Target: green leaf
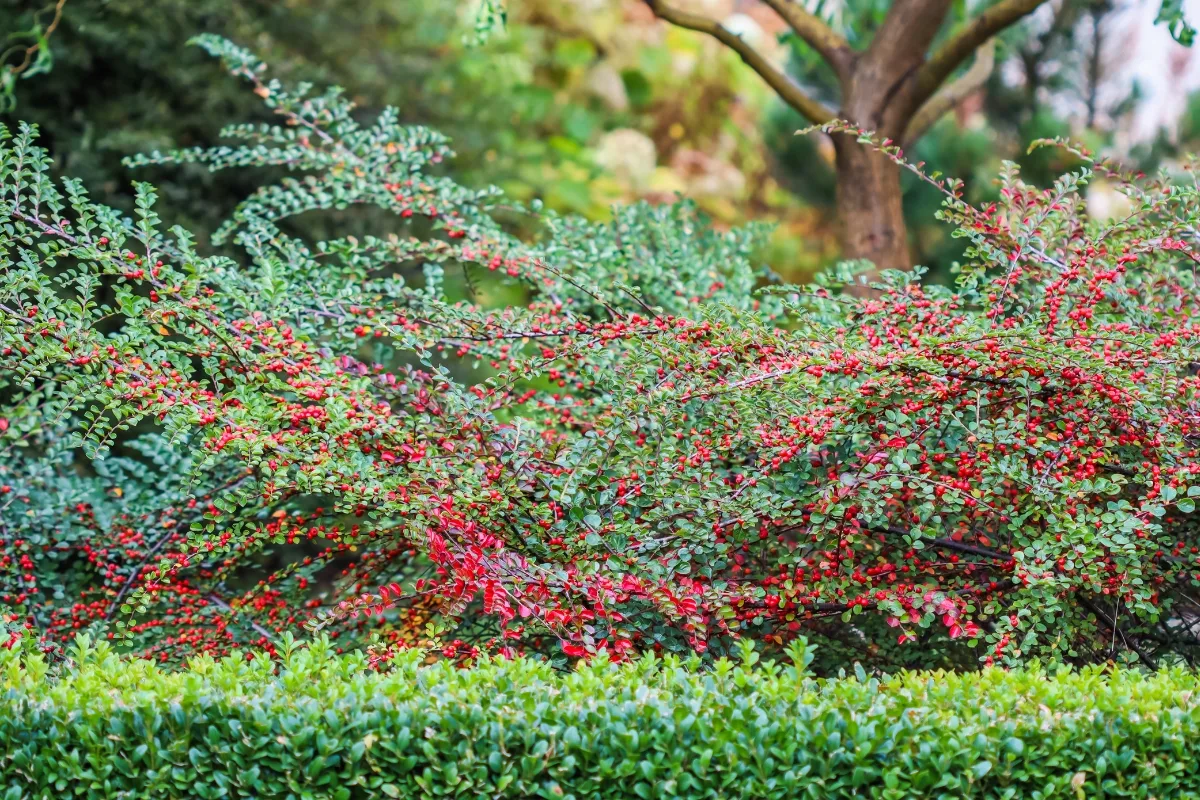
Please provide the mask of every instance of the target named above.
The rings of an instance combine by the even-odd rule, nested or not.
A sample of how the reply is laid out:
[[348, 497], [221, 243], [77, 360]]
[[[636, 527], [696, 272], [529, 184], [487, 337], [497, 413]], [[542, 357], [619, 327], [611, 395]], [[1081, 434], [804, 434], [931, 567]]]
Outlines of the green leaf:
[[1182, 45], [1190, 47], [1194, 42], [1196, 31], [1188, 22], [1185, 17], [1183, 0], [1162, 0], [1159, 12], [1155, 20], [1156, 24], [1165, 24], [1173, 38]]

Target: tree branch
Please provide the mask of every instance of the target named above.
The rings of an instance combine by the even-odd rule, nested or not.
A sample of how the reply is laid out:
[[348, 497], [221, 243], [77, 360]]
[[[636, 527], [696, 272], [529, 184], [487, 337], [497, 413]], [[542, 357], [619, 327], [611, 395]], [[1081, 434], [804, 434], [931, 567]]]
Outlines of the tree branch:
[[854, 53], [847, 40], [836, 32], [816, 15], [808, 11], [796, 0], [763, 0], [763, 2], [778, 14], [800, 38], [816, 51], [836, 72], [841, 80], [845, 81], [854, 60]]
[[780, 98], [814, 124], [819, 125], [834, 120], [835, 113], [810, 96], [786, 74], [774, 66], [759, 52], [746, 43], [742, 38], [725, 28], [717, 21], [704, 16], [673, 8], [658, 0], [645, 0], [647, 5], [657, 17], [679, 27], [710, 35], [737, 53], [745, 63], [767, 82]]
[[[236, 617], [240, 615], [239, 611], [231, 607], [231, 605], [215, 593], [206, 594], [206, 599], [231, 616]], [[247, 620], [252, 629], [261, 636], [269, 641], [275, 641], [275, 634], [251, 619]]]
[[1116, 634], [1142, 661], [1149, 669], [1153, 671], [1158, 669], [1157, 661], [1144, 649], [1140, 645], [1136, 639], [1127, 635], [1119, 626], [1117, 621], [1108, 617], [1097, 605], [1088, 598], [1080, 596], [1078, 599], [1080, 604], [1094, 615], [1104, 625]]
[[875, 131], [877, 135], [899, 141], [909, 118], [921, 101], [914, 99], [917, 73], [924, 63], [924, 58], [950, 7], [952, 0], [893, 0], [882, 23], [865, 51], [857, 56], [848, 81], [843, 82], [843, 106], [840, 114], [854, 125]]
[[952, 73], [974, 52], [986, 42], [1044, 4], [1048, 0], [1004, 0], [986, 10], [956, 33], [932, 55], [918, 73], [918, 101], [922, 103], [933, 95]]
[[[1004, 552], [956, 541], [947, 537], [931, 539], [922, 538], [923, 545], [935, 549], [947, 550], [974, 555], [1001, 562], [1007, 562], [1012, 560], [1012, 555]], [[912, 532], [894, 527], [875, 527], [866, 529], [871, 532], [895, 536], [909, 536]]]
[[992, 73], [995, 63], [996, 42], [994, 38], [989, 40], [976, 52], [974, 62], [967, 72], [940, 89], [919, 108], [910, 121], [904, 133], [903, 144], [906, 148], [918, 139], [945, 114], [953, 109], [969, 96], [984, 85]]

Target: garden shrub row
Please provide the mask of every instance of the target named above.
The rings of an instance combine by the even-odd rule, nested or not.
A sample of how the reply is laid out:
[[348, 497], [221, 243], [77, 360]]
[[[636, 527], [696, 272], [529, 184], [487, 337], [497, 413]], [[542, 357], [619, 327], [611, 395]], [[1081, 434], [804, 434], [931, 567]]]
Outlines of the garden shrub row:
[[336, 655], [326, 640], [302, 649], [286, 643], [277, 662], [263, 656], [195, 659], [181, 672], [164, 671], [146, 660], [128, 660], [82, 641], [66, 666], [53, 668], [37, 654], [0, 651], [0, 795], [7, 800], [54, 797], [465, 798], [1051, 798], [1171, 798], [1200, 796], [1200, 708], [1197, 675], [1179, 668], [1153, 674], [1089, 667], [1079, 671], [914, 672], [876, 679], [858, 669], [842, 679], [815, 680], [803, 668], [812, 655], [798, 642], [789, 665], [759, 662], [752, 651], [706, 668], [672, 657], [614, 665], [602, 659], [564, 674], [532, 660], [486, 661], [464, 670], [443, 662], [426, 665], [418, 652], [400, 656], [387, 671], [370, 671], [364, 655]]

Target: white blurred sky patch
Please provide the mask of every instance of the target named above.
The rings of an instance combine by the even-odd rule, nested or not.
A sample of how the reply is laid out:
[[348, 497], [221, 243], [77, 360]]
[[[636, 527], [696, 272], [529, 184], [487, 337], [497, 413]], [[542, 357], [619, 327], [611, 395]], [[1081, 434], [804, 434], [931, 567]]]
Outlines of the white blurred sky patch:
[[[1098, 87], [1098, 107], [1103, 110], [1098, 123], [1115, 131], [1116, 149], [1124, 152], [1134, 145], [1151, 142], [1161, 131], [1174, 140], [1188, 103], [1189, 95], [1200, 89], [1200, 41], [1189, 48], [1176, 44], [1165, 25], [1155, 23], [1161, 0], [1126, 0], [1102, 20], [1102, 79]], [[1046, 98], [1077, 125], [1086, 118], [1086, 105], [1082, 95], [1069, 93]], [[1108, 116], [1108, 112], [1129, 96], [1136, 84], [1140, 97], [1131, 112], [1118, 119]], [[1200, 0], [1185, 0], [1186, 18], [1195, 26], [1200, 26]], [[1048, 5], [1038, 10], [1029, 25], [1047, 25], [1054, 9]], [[1090, 23], [1083, 21], [1076, 40], [1081, 48], [1090, 48]], [[1011, 62], [1002, 66], [1004, 77], [1017, 81], [1019, 73]]]

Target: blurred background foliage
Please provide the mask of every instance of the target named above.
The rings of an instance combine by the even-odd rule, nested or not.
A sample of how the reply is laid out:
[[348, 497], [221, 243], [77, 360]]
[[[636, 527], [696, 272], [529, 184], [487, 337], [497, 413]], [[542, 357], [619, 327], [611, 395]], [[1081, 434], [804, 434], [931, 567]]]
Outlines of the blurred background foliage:
[[[524, 0], [513, 4], [506, 31], [480, 44], [469, 43], [476, 3], [468, 0], [0, 0], [0, 25], [12, 45], [4, 63], [5, 118], [36, 121], [62, 172], [81, 177], [99, 199], [128, 208], [132, 175], [120, 162], [133, 153], [216, 142], [220, 120], [264, 118], [255, 98], [220, 76], [220, 68], [184, 43], [199, 31], [220, 34], [258, 50], [280, 78], [341, 84], [369, 116], [385, 105], [398, 106], [405, 120], [439, 129], [451, 137], [460, 156], [452, 168], [464, 184], [497, 184], [518, 201], [543, 200], [549, 208], [604, 220], [613, 203], [635, 200], [670, 201], [677, 193], [693, 198], [721, 227], [759, 219], [777, 226], [761, 255], [785, 280], [802, 280], [838, 257], [834, 232], [832, 147], [822, 136], [795, 136], [806, 125], [727, 50], [708, 38], [657, 23], [639, 0]], [[1149, 169], [1200, 146], [1200, 103], [1188, 101], [1193, 72], [1192, 53], [1143, 31], [1156, 9], [1138, 0], [1057, 0], [1002, 36], [990, 82], [922, 137], [911, 157], [966, 181], [973, 200], [991, 197], [1002, 159], [1017, 160], [1028, 178], [1042, 184], [1073, 165], [1059, 152], [1023, 150], [1033, 138], [1067, 135]], [[257, 181], [240, 172], [212, 174], [197, 168], [138, 173], [158, 185], [173, 218], [204, 236]], [[754, 0], [679, 0], [718, 17], [743, 36], [752, 38], [803, 83], [817, 90], [832, 85], [815, 58], [786, 36], [779, 19]], [[961, 250], [934, 216], [940, 197], [914, 180], [904, 190], [918, 260], [944, 275]], [[1164, 48], [1163, 77], [1178, 107], [1170, 119], [1143, 119], [1148, 104], [1168, 107], [1134, 68], [1149, 48]], [[854, 14], [828, 3], [816, 4], [850, 39], [868, 35], [889, 4], [876, 0], [854, 4]], [[304, 220], [313, 238], [354, 229], [359, 220], [326, 217]], [[1114, 206], [1101, 187], [1094, 187], [1096, 204]], [[35, 46], [23, 75], [14, 70]]]

